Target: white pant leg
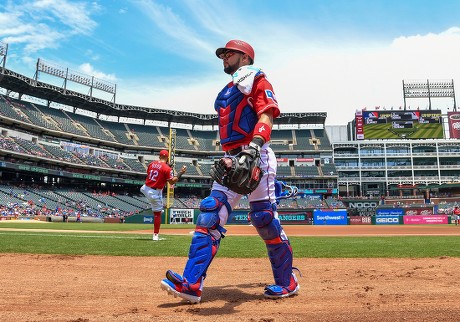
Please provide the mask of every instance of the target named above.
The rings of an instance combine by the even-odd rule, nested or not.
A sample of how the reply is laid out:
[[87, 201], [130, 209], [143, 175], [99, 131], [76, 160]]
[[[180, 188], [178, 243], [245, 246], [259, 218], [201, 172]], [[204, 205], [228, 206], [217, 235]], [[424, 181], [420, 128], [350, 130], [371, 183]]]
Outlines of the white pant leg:
[[277, 163], [275, 154], [268, 144], [265, 144], [261, 150], [261, 168], [264, 173], [260, 182], [259, 186], [250, 194], [248, 196], [249, 201], [258, 201], [267, 200], [272, 203], [276, 203], [275, 188], [275, 181], [277, 169]]
[[151, 208], [153, 212], [157, 212], [162, 211], [164, 207], [163, 203], [162, 190], [158, 189], [153, 189], [145, 185], [143, 185], [140, 189], [140, 190], [144, 195], [147, 199], [150, 204], [151, 204]]

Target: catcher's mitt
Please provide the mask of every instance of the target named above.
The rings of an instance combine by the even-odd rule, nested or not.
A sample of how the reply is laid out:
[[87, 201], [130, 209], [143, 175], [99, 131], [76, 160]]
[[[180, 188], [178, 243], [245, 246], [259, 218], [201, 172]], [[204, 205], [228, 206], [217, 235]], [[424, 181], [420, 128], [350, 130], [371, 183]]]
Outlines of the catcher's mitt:
[[256, 189], [259, 184], [263, 174], [260, 165], [260, 152], [255, 148], [250, 146], [248, 149], [242, 151], [233, 157], [226, 157], [222, 158], [212, 166], [210, 173], [211, 177], [220, 184], [239, 194], [245, 195], [250, 193]]

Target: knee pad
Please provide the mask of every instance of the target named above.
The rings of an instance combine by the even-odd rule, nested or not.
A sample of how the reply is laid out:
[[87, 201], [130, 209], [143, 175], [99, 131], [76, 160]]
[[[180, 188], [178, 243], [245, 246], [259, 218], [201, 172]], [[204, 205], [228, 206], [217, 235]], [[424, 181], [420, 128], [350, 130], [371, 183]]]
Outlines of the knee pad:
[[251, 210], [249, 214], [250, 220], [253, 225], [257, 230], [259, 234], [265, 241], [272, 240], [279, 237], [281, 233], [281, 226], [278, 220], [274, 218], [274, 211], [276, 210], [276, 206], [269, 201], [259, 201], [257, 202], [251, 202], [250, 205]]
[[231, 208], [227, 200], [227, 196], [222, 191], [213, 190], [209, 196], [202, 200], [200, 204], [200, 213], [197, 219], [197, 227], [203, 227], [209, 229], [218, 229], [220, 222], [219, 213], [221, 209], [224, 205], [227, 209], [229, 215], [231, 212]]

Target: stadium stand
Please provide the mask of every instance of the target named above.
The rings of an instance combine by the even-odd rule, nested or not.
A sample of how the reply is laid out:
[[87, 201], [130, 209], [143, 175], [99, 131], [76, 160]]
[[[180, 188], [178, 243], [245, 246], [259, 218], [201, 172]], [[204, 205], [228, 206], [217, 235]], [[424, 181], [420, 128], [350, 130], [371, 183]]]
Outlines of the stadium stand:
[[293, 176], [291, 167], [289, 166], [278, 166], [277, 171], [277, 177], [283, 177], [281, 178], [291, 177]]
[[116, 142], [132, 146], [133, 145], [137, 145], [133, 140], [133, 133], [132, 133], [127, 125], [123, 123], [111, 122], [110, 121], [98, 120], [98, 121], [103, 127], [105, 129], [111, 132]]
[[160, 133], [158, 131], [158, 127], [154, 126], [150, 126], [134, 124], [129, 124], [127, 125], [133, 134], [134, 140], [137, 140], [138, 145], [143, 146], [155, 147], [162, 148], [166, 148], [165, 143], [161, 139]]
[[15, 107], [14, 108], [7, 97], [1, 96], [0, 99], [0, 114], [9, 118], [12, 119], [23, 121], [28, 123], [32, 123], [30, 120], [25, 117], [25, 115], [21, 114]]
[[296, 150], [314, 150], [314, 146], [311, 143], [311, 137], [312, 139], [311, 131], [306, 129], [300, 129], [295, 131], [295, 139], [294, 141], [296, 146]]
[[28, 152], [27, 150], [17, 143], [16, 143], [14, 138], [8, 137], [0, 136], [0, 148], [3, 150], [8, 150], [14, 152], [25, 154], [29, 153]]
[[138, 160], [136, 159], [127, 158], [123, 158], [124, 163], [133, 171], [138, 172], [145, 172], [146, 170], [146, 166]]
[[296, 176], [303, 177], [315, 177], [319, 176], [318, 167], [314, 166], [296, 165], [295, 168], [295, 172]]
[[11, 99], [12, 105], [22, 112], [20, 115], [26, 115], [28, 120], [32, 123], [45, 128], [54, 130], [59, 131], [61, 130], [54, 122], [51, 118], [42, 113], [39, 109], [36, 108], [34, 104], [27, 102], [19, 102], [21, 101]]
[[193, 139], [197, 142], [196, 144], [199, 150], [202, 151], [220, 151], [220, 139], [217, 131], [193, 131]]
[[73, 120], [83, 128], [84, 128], [86, 133], [91, 137], [100, 139], [106, 141], [113, 141], [113, 135], [111, 135], [109, 131], [106, 130], [93, 118], [75, 113], [71, 115], [72, 120]]
[[53, 155], [53, 157], [59, 160], [77, 164], [83, 164], [82, 160], [78, 158], [73, 154], [70, 152], [63, 150], [59, 145], [59, 147], [54, 145], [42, 144], [43, 149], [44, 149], [48, 152]]

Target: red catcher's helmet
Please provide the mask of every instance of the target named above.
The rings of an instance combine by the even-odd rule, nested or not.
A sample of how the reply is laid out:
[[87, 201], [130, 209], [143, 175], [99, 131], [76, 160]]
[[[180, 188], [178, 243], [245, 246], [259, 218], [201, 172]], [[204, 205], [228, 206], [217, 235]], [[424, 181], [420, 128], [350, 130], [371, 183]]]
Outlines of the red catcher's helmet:
[[250, 46], [247, 42], [240, 40], [230, 40], [226, 45], [225, 47], [218, 48], [216, 51], [216, 56], [218, 57], [226, 50], [234, 50], [242, 52], [246, 54], [254, 61], [255, 53], [254, 55], [254, 50], [251, 45]]

